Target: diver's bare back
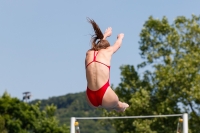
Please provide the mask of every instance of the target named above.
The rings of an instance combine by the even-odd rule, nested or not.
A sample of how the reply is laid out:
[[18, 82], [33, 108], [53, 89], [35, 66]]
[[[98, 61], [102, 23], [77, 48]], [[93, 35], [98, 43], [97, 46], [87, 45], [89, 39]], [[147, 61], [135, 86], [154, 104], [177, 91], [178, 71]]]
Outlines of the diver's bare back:
[[[102, 87], [108, 80], [110, 76], [109, 70], [107, 66], [110, 66], [111, 58], [111, 53], [108, 46], [108, 48], [106, 49], [102, 49], [98, 51], [90, 50], [86, 53], [85, 65], [89, 67], [86, 68], [86, 77], [88, 82], [87, 83], [88, 87], [92, 90], [95, 91]], [[91, 62], [93, 61], [95, 56], [96, 56], [96, 60], [95, 62]]]

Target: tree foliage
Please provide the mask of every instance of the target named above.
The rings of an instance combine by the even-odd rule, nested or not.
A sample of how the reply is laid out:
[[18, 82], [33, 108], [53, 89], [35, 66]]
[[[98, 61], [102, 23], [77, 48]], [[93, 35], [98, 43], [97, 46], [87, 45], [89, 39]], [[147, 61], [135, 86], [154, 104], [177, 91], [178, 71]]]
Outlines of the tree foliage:
[[53, 133], [69, 133], [69, 128], [64, 125], [60, 126], [58, 121], [54, 115], [55, 115], [56, 107], [53, 105], [46, 106], [44, 110], [40, 110], [40, 103], [32, 104], [31, 105], [27, 103], [23, 102], [16, 98], [12, 98], [6, 91], [0, 98], [0, 132], [3, 133]]
[[[140, 54], [144, 61], [138, 65], [139, 70], [152, 68], [150, 70], [146, 70], [143, 75], [138, 75], [134, 67], [135, 66], [127, 65], [121, 67], [121, 82], [118, 86], [115, 91], [123, 101], [128, 101], [130, 107], [124, 114], [118, 114], [114, 112], [109, 113], [105, 111], [104, 115], [108, 116], [112, 115], [126, 115], [130, 116], [135, 115], [149, 115], [172, 114], [177, 114], [187, 112], [189, 115], [189, 131], [193, 133], [198, 133], [200, 129], [199, 125], [200, 121], [200, 64], [200, 17], [194, 15], [189, 19], [183, 16], [178, 17], [170, 24], [165, 16], [161, 20], [155, 19], [151, 16], [145, 23], [140, 35]], [[133, 119], [117, 120], [113, 123], [116, 129], [120, 133], [134, 133], [138, 132], [157, 133], [175, 132], [178, 119], [174, 117], [172, 118], [139, 119]]]
[[[31, 101], [31, 104], [35, 104], [39, 101], [42, 103], [40, 105], [41, 109], [44, 109], [46, 105], [54, 104], [57, 108], [56, 113], [56, 115], [60, 122], [60, 124], [63, 124], [70, 125], [70, 118], [73, 117], [97, 117], [102, 116], [102, 110], [100, 109], [95, 109], [89, 106], [86, 99], [85, 90], [84, 92], [74, 93], [72, 93], [61, 96], [54, 97], [50, 97], [49, 99]], [[115, 131], [113, 127], [112, 127], [110, 123], [106, 123], [106, 120], [83, 120], [79, 120], [79, 125], [81, 133], [107, 133], [107, 132], [111, 133], [115, 133]], [[106, 124], [103, 125], [102, 126], [101, 121], [102, 121]]]

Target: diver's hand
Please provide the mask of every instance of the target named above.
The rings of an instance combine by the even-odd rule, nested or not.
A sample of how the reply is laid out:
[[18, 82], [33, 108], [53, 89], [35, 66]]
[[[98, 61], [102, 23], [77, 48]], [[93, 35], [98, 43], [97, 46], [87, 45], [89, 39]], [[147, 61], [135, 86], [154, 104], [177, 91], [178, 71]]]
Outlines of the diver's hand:
[[122, 33], [120, 33], [117, 37], [117, 39], [123, 39], [124, 38], [124, 34]]
[[112, 32], [112, 28], [110, 27], [108, 27], [105, 31], [104, 35], [104, 39], [105, 39], [110, 36], [111, 36]]

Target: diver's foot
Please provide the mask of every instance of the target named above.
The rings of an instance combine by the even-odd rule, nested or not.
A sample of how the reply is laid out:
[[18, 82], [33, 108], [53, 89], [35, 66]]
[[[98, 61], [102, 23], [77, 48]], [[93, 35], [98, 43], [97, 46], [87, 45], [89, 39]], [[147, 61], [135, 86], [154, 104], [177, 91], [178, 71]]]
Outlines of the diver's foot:
[[116, 110], [118, 112], [124, 112], [126, 109], [127, 108], [130, 106], [126, 103], [119, 102], [118, 107], [113, 110]]
[[127, 108], [130, 106], [126, 103], [122, 103], [122, 107], [120, 108], [119, 112], [124, 112], [126, 109]]

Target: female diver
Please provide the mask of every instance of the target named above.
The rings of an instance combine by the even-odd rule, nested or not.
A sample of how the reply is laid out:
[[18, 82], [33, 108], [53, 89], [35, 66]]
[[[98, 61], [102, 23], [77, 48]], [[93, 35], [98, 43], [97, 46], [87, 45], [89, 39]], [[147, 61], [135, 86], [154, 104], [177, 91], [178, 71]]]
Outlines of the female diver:
[[106, 109], [109, 110], [115, 110], [118, 112], [124, 112], [129, 105], [126, 103], [121, 102], [116, 94], [111, 88], [109, 83], [110, 73], [110, 64], [112, 55], [120, 48], [124, 35], [123, 33], [119, 34], [116, 41], [113, 46], [110, 46], [109, 42], [105, 39], [110, 36], [111, 36], [112, 32], [112, 28], [110, 27], [107, 28], [104, 34], [101, 31], [99, 27], [94, 20], [88, 18], [88, 23], [92, 24], [95, 34], [92, 36], [91, 41], [92, 44], [90, 49], [87, 51], [85, 61], [86, 70], [87, 88], [86, 92], [87, 96], [88, 103], [93, 107], [98, 108], [96, 107], [101, 107]]

